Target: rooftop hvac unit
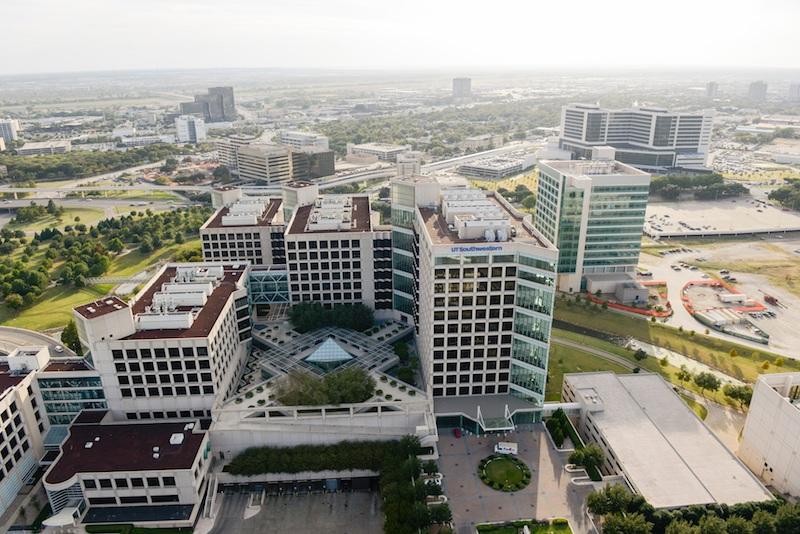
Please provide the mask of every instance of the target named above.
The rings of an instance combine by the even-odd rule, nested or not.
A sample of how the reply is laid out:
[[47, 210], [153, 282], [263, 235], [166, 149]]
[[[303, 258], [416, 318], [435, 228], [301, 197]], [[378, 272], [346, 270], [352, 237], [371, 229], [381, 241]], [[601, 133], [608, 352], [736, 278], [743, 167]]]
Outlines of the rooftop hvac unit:
[[183, 443], [184, 439], [184, 435], [181, 433], [173, 433], [170, 438], [170, 444], [173, 445], [180, 445]]
[[506, 230], [504, 229], [498, 229], [496, 233], [497, 239], [497, 241], [501, 241], [501, 242], [509, 240], [508, 239], [508, 234]]
[[495, 241], [495, 233], [492, 229], [487, 229], [485, 232], [485, 239], [487, 242], [491, 242]]

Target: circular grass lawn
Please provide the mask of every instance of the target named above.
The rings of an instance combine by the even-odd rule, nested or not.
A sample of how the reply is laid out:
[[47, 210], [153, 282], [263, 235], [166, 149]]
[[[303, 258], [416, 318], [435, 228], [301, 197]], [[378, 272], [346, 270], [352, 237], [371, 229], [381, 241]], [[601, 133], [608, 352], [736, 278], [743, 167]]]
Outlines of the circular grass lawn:
[[492, 455], [482, 460], [479, 465], [479, 476], [484, 483], [496, 490], [509, 492], [518, 490], [527, 486], [530, 482], [531, 475], [528, 467], [515, 457], [503, 455]]

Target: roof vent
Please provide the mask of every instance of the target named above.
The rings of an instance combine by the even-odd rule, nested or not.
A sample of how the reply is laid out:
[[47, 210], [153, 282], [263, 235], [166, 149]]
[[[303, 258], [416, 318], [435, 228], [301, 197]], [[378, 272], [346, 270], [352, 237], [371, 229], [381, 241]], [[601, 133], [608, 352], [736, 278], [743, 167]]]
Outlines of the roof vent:
[[180, 445], [183, 443], [184, 439], [184, 435], [181, 433], [173, 433], [170, 438], [170, 444], [173, 445]]
[[184, 431], [191, 430], [194, 428], [195, 424], [194, 422], [189, 422], [191, 423], [187, 423], [184, 427]]
[[152, 449], [154, 453], [158, 453], [160, 451], [160, 447], [156, 446], [155, 445]]
[[94, 443], [90, 441], [88, 442], [86, 442], [84, 446], [86, 449], [90, 449], [92, 448]]
[[98, 436], [97, 435], [94, 439], [95, 442], [99, 442], [100, 441], [100, 437]]
[[153, 455], [152, 455], [154, 459], [158, 459], [160, 456], [160, 454], [156, 452], [157, 453], [153, 453]]

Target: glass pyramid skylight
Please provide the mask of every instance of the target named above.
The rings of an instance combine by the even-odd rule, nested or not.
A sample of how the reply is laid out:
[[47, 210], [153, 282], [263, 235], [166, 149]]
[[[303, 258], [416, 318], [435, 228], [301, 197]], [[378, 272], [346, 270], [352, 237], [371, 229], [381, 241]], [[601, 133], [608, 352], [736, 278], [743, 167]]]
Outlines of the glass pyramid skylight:
[[325, 369], [331, 369], [355, 358], [339, 345], [334, 339], [329, 337], [315, 350], [303, 360], [309, 363], [314, 364]]

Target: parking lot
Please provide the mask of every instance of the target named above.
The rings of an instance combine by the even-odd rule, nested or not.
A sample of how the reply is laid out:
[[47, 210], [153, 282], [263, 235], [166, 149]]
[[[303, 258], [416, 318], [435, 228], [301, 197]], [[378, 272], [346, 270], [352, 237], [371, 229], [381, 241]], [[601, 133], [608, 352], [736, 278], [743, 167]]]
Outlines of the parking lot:
[[[571, 476], [562, 469], [566, 460], [553, 448], [542, 425], [533, 425], [534, 429], [480, 437], [472, 436], [454, 437], [452, 433], [443, 431], [440, 435], [440, 470], [444, 475], [444, 489], [453, 513], [457, 534], [474, 534], [475, 524], [533, 518], [540, 519], [559, 517], [568, 518], [575, 534], [581, 534], [588, 531], [584, 510], [585, 499], [591, 488], [570, 484]], [[481, 459], [491, 454], [495, 444], [500, 441], [518, 442], [518, 458], [525, 462], [531, 470], [532, 481], [525, 489], [512, 493], [506, 493], [491, 489], [478, 478], [478, 465]]]
[[267, 496], [256, 515], [245, 514], [245, 507], [249, 498], [248, 493], [233, 493], [218, 496], [223, 500], [212, 534], [240, 533], [245, 534], [270, 533], [281, 533], [302, 534], [319, 532], [341, 534], [383, 534], [383, 515], [380, 505], [380, 496], [378, 492], [364, 491], [352, 492]]

